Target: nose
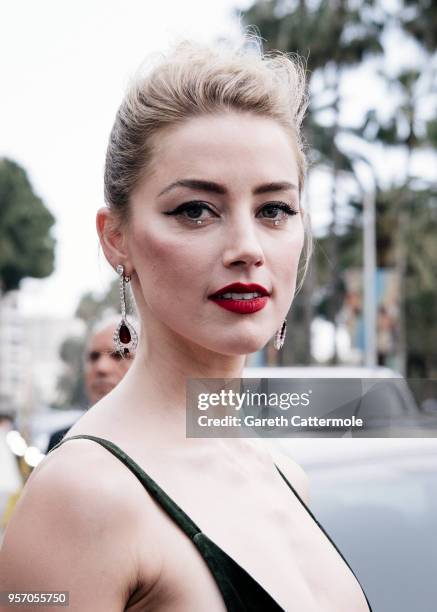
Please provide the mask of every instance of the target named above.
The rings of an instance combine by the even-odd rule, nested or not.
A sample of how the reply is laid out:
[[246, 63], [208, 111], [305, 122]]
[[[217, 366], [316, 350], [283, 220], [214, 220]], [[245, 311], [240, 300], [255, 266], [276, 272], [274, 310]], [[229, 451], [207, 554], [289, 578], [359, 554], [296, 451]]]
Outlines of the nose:
[[95, 362], [94, 367], [95, 372], [101, 375], [105, 375], [111, 372], [113, 366], [112, 357], [108, 354], [102, 353], [97, 361]]
[[242, 214], [237, 218], [230, 219], [229, 223], [225, 229], [226, 239], [225, 237], [226, 245], [223, 252], [222, 260], [225, 267], [245, 266], [246, 267], [254, 266], [258, 267], [264, 265], [265, 261], [264, 254], [256, 228], [251, 218], [244, 214]]

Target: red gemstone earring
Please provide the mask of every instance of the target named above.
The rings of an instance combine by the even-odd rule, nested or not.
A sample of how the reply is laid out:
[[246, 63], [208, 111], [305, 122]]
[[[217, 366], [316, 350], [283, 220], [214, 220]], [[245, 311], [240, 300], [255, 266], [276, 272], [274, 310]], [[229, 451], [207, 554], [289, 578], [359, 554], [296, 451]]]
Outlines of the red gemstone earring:
[[123, 356], [136, 349], [138, 342], [138, 336], [132, 325], [127, 321], [126, 314], [126, 309], [125, 286], [130, 280], [130, 276], [124, 276], [124, 267], [120, 263], [116, 269], [120, 279], [120, 292], [121, 314], [121, 320], [114, 333], [113, 338], [116, 350]]

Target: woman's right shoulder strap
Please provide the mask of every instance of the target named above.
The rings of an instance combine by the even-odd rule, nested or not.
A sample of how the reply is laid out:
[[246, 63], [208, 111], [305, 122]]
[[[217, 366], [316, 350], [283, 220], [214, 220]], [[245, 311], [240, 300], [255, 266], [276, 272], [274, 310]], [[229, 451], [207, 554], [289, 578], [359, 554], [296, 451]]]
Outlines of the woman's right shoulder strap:
[[96, 442], [104, 447], [121, 461], [137, 478], [143, 485], [149, 493], [167, 513], [181, 528], [190, 538], [202, 531], [191, 519], [139, 465], [126, 453], [119, 447], [109, 440], [96, 436], [85, 434], [79, 434], [64, 438], [57, 444], [50, 449], [49, 453], [56, 449], [62, 444], [70, 440], [77, 439], [88, 439]]

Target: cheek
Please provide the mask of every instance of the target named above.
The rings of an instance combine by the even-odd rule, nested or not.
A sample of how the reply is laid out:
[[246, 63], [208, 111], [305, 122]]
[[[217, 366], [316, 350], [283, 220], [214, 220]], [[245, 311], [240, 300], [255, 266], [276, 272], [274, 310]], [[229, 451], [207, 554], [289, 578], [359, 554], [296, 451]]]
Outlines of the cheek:
[[302, 224], [282, 236], [275, 244], [275, 251], [271, 260], [272, 269], [276, 270], [276, 274], [281, 281], [287, 285], [294, 285], [297, 277], [298, 267], [304, 244], [304, 232]]
[[171, 294], [173, 304], [175, 299], [180, 299], [184, 295], [192, 295], [194, 289], [198, 286], [204, 288], [208, 273], [210, 269], [207, 246], [201, 241], [190, 241], [186, 234], [174, 235], [163, 232], [155, 232], [143, 230], [134, 232], [131, 249], [133, 263], [142, 285], [144, 295], [147, 301], [149, 296], [161, 297], [165, 294]]

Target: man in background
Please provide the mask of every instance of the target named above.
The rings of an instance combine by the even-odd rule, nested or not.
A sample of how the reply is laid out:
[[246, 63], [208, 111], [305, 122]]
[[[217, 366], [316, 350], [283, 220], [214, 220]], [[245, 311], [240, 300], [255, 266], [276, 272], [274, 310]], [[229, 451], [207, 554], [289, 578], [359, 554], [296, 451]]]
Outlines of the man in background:
[[[120, 320], [119, 316], [101, 322], [94, 327], [86, 347], [84, 375], [85, 387], [90, 406], [94, 405], [115, 387], [125, 375], [131, 364], [134, 355], [131, 353], [123, 358], [114, 348], [113, 335]], [[72, 425], [66, 428], [55, 432], [51, 435], [47, 449], [47, 453], [64, 437]]]

